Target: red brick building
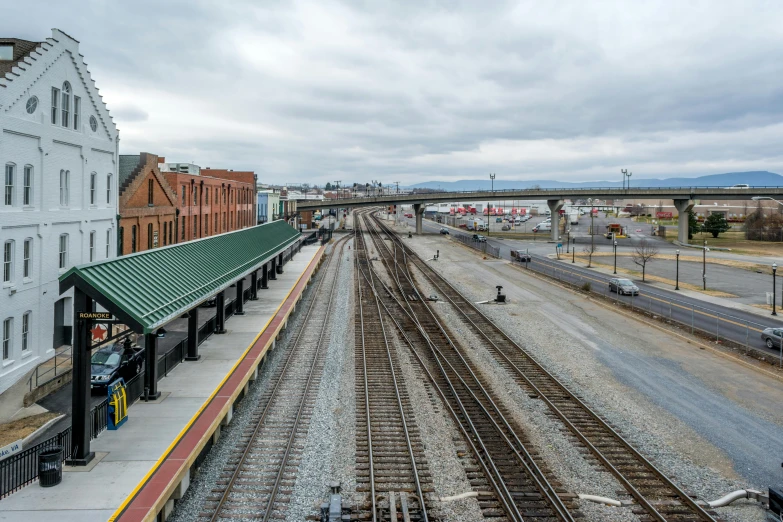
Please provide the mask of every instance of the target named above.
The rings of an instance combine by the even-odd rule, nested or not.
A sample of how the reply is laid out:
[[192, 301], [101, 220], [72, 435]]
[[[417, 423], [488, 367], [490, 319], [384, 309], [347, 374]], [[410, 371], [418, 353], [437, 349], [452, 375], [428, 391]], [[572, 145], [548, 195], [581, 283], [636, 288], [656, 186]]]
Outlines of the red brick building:
[[117, 245], [118, 255], [125, 255], [166, 245], [176, 242], [174, 231], [176, 220], [176, 196], [158, 168], [159, 158], [154, 154], [142, 153], [138, 155], [119, 155], [119, 213]]
[[[164, 177], [177, 196], [177, 218], [175, 222], [175, 242], [179, 242], [206, 237], [255, 225], [255, 175], [251, 172], [239, 172], [210, 169], [201, 169], [199, 174], [180, 172], [163, 172]], [[228, 177], [215, 177], [211, 174], [223, 176], [228, 173]]]

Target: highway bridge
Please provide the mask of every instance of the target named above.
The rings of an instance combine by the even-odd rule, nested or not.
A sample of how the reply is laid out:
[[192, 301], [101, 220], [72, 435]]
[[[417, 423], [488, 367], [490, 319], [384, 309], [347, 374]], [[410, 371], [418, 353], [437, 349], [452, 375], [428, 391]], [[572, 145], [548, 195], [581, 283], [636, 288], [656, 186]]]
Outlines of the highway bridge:
[[[726, 200], [739, 200], [757, 198], [783, 199], [783, 187], [769, 187], [730, 188], [722, 187], [653, 187], [613, 188], [607, 187], [585, 188], [542, 188], [423, 193], [409, 194], [387, 194], [378, 196], [349, 198], [318, 201], [310, 200], [298, 201], [297, 210], [303, 211], [336, 208], [353, 208], [371, 206], [412, 205], [416, 219], [416, 233], [422, 233], [421, 219], [426, 205], [447, 202], [463, 202], [517, 200], [546, 200], [553, 215], [563, 207], [565, 199], [576, 200], [580, 199], [607, 200], [632, 199], [673, 200], [678, 213], [682, 214], [693, 208], [696, 200], [703, 199]], [[678, 239], [682, 242], [688, 242], [688, 220], [679, 220]], [[552, 227], [552, 241], [560, 240], [558, 227]]]

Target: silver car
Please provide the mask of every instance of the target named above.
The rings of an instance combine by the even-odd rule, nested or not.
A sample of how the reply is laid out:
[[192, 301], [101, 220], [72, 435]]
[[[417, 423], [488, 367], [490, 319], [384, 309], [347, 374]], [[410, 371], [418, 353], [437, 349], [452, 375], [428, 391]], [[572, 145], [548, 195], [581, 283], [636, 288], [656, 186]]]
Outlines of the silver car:
[[774, 348], [779, 348], [781, 345], [781, 341], [783, 338], [783, 329], [779, 328], [765, 328], [761, 334], [761, 337], [767, 347], [771, 349]]
[[618, 293], [618, 295], [639, 295], [639, 289], [633, 282], [628, 279], [618, 278], [614, 278], [609, 281], [609, 291]]

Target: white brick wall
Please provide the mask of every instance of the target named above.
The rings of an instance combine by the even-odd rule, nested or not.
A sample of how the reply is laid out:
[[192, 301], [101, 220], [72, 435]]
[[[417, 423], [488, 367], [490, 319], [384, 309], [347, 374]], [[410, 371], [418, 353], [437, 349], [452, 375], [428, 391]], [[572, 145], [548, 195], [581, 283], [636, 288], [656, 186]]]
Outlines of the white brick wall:
[[[51, 37], [19, 68], [0, 80], [0, 168], [3, 176], [0, 193], [4, 197], [6, 164], [15, 164], [13, 205], [9, 206], [0, 197], [0, 250], [7, 241], [14, 241], [12, 282], [0, 284], [0, 338], [3, 319], [14, 318], [9, 355], [0, 361], [0, 393], [6, 389], [33, 368], [53, 355], [54, 307], [57, 299], [71, 297], [71, 291], [61, 297], [57, 277], [72, 266], [89, 262], [89, 239], [91, 231], [95, 231], [95, 260], [106, 259], [106, 233], [111, 231], [109, 257], [116, 257], [117, 171], [118, 132], [78, 51], [78, 42], [54, 29]], [[69, 128], [62, 128], [60, 111], [57, 124], [51, 124], [51, 87], [61, 89], [67, 80], [72, 88]], [[30, 206], [23, 205], [23, 177], [26, 164], [33, 168], [32, 199]], [[23, 246], [26, 238], [33, 240], [30, 278], [23, 278]], [[60, 170], [70, 171], [68, 206], [60, 204]], [[32, 315], [28, 350], [22, 351], [22, 315], [29, 310]], [[59, 269], [59, 237], [68, 234], [68, 262], [64, 269]], [[80, 125], [75, 129], [73, 119], [74, 95], [81, 99]], [[90, 205], [90, 175], [96, 172], [95, 205]], [[25, 108], [31, 96], [38, 97], [38, 107], [32, 115]], [[71, 325], [72, 304], [68, 298], [65, 308], [65, 325]], [[90, 127], [90, 116], [96, 117], [97, 128], [94, 133]], [[107, 186], [111, 183], [111, 200], [107, 203]], [[58, 113], [62, 108], [62, 100], [58, 99]]]

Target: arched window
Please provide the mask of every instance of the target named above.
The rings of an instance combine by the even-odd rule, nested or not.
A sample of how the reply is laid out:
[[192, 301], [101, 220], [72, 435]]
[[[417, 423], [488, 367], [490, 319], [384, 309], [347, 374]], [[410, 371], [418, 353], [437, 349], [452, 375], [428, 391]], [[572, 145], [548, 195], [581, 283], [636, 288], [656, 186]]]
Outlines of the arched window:
[[90, 174], [90, 205], [96, 205], [97, 180], [97, 173], [94, 172]]
[[148, 205], [152, 206], [154, 203], [154, 183], [152, 179], [148, 179]]
[[131, 237], [131, 253], [135, 253], [137, 248], [137, 229], [136, 225], [132, 225]]
[[14, 193], [15, 183], [16, 165], [13, 163], [7, 163], [5, 166], [4, 185], [3, 202], [4, 206], [12, 206], [14, 203]]
[[71, 86], [68, 82], [64, 82], [62, 89], [62, 99], [61, 110], [62, 114], [61, 121], [61, 125], [64, 127], [69, 127], [70, 119], [70, 110], [71, 90]]
[[23, 205], [27, 206], [32, 205], [32, 196], [33, 174], [33, 165], [25, 165], [24, 169], [23, 178]]
[[147, 233], [148, 237], [147, 246], [148, 250], [153, 248], [153, 225], [150, 223], [147, 228]]
[[165, 246], [167, 243], [167, 222], [164, 221], [163, 224], [163, 245]]

